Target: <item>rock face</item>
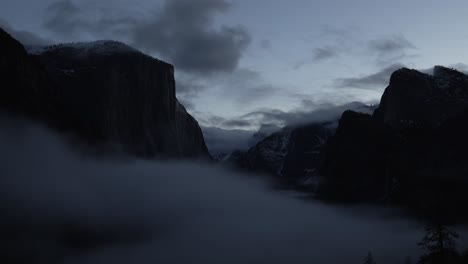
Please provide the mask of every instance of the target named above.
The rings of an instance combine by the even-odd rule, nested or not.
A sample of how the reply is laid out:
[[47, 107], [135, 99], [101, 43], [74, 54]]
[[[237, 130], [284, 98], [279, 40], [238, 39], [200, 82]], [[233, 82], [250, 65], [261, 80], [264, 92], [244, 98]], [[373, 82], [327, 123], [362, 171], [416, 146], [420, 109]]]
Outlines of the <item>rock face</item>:
[[[244, 169], [251, 171], [265, 173], [273, 176], [294, 188], [304, 189], [308, 191], [315, 191], [318, 184], [319, 176], [319, 169], [322, 165], [323, 161], [323, 151], [327, 141], [330, 139], [335, 132], [342, 109], [353, 109], [361, 113], [373, 113], [376, 106], [371, 106], [356, 102], [350, 104], [336, 107], [331, 110], [319, 110], [325, 118], [320, 121], [285, 127], [279, 131], [265, 137], [263, 131], [268, 131], [266, 127], [261, 128], [255, 136], [263, 138], [258, 143], [245, 152], [238, 151], [231, 154], [229, 161]], [[310, 114], [315, 116], [318, 114], [313, 112]]]
[[287, 153], [291, 138], [292, 129], [285, 129], [281, 131], [274, 133], [261, 141], [244, 153], [237, 153], [233, 156], [238, 160], [234, 161], [241, 167], [252, 171], [266, 173], [274, 175], [281, 175], [282, 173], [283, 166]]
[[324, 150], [325, 160], [321, 170], [323, 179], [318, 192], [320, 196], [327, 199], [343, 201], [391, 201], [418, 208], [426, 207], [436, 198], [445, 201], [444, 208], [468, 201], [464, 191], [468, 186], [468, 136], [468, 75], [436, 65], [433, 76], [407, 69], [398, 70], [392, 75], [390, 83], [382, 97], [380, 107], [374, 112], [373, 116], [347, 112], [343, 114], [336, 133], [330, 140]]
[[[352, 111], [345, 111], [342, 116], [335, 134], [329, 140], [323, 150], [323, 154], [325, 159], [320, 169], [320, 174], [327, 176], [321, 180], [318, 195], [324, 199], [350, 202], [367, 200], [371, 199], [376, 200], [385, 198], [388, 179], [385, 176], [385, 170], [388, 156], [393, 145], [393, 136], [391, 132], [387, 131], [386, 127], [372, 120], [372, 116], [368, 114], [357, 113]], [[376, 175], [382, 175], [382, 177], [376, 177]]]
[[322, 157], [321, 150], [327, 140], [333, 133], [335, 126], [331, 123], [307, 124], [299, 127], [288, 127], [267, 137], [259, 142], [245, 153], [233, 153], [231, 156], [231, 162], [235, 162], [237, 166], [251, 171], [265, 173], [276, 177], [286, 183], [294, 185], [301, 188], [314, 188], [313, 184], [316, 177], [318, 168], [322, 161]]
[[438, 127], [449, 118], [461, 113], [465, 108], [468, 101], [468, 76], [457, 71], [439, 66], [435, 66], [433, 75], [424, 74], [415, 70], [401, 69], [393, 73], [390, 80], [390, 84], [385, 91], [381, 100], [380, 106], [375, 113], [375, 118], [395, 129], [403, 129], [409, 126], [427, 126]]
[[[124, 152], [134, 154], [140, 157], [209, 157], [200, 127], [177, 100], [175, 94], [174, 67], [169, 64], [146, 55], [122, 43], [111, 41], [55, 45], [45, 48], [29, 49], [29, 56], [22, 46], [2, 31], [2, 37], [12, 43], [1, 51], [9, 55], [5, 59], [15, 61], [17, 64], [2, 63], [2, 67], [12, 71], [18, 87], [12, 87], [16, 94], [2, 102], [3, 108], [31, 112], [28, 105], [34, 105], [50, 125], [61, 130], [74, 133], [81, 138], [93, 143], [106, 143], [118, 145]], [[52, 110], [44, 111], [48, 106]], [[7, 94], [9, 89], [3, 89]]]
[[42, 67], [38, 61], [31, 58], [27, 53], [23, 46], [0, 28], [0, 74], [1, 72], [0, 106], [3, 110], [7, 110], [12, 114], [24, 114], [37, 116], [41, 112], [51, 112], [49, 101], [51, 96], [52, 86], [46, 70]]

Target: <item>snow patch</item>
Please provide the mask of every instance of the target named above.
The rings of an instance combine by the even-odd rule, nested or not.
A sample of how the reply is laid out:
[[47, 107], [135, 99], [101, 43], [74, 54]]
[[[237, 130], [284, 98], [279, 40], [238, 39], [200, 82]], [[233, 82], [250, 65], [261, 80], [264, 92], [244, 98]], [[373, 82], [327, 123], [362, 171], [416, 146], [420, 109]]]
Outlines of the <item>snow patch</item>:
[[25, 46], [26, 49], [29, 54], [38, 55], [49, 52], [64, 49], [74, 49], [79, 55], [83, 56], [87, 56], [92, 54], [103, 55], [109, 55], [117, 53], [140, 53], [139, 51], [123, 43], [117, 41], [105, 40], [98, 40], [100, 41], [86, 42], [66, 43], [47, 46]]

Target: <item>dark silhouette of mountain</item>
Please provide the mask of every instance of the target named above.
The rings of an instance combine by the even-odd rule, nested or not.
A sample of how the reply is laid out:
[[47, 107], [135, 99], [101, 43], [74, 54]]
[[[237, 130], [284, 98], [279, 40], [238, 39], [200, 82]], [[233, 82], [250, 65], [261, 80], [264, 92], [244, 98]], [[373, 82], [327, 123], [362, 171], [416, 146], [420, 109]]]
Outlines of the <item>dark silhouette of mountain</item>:
[[[338, 116], [337, 120], [333, 120], [322, 122], [318, 122], [285, 127], [279, 131], [272, 134], [261, 140], [247, 151], [245, 152], [238, 151], [231, 154], [228, 161], [235, 164], [236, 166], [250, 171], [263, 173], [274, 176], [282, 181], [282, 184], [291, 185], [295, 188], [304, 189], [314, 191], [317, 187], [319, 176], [318, 172], [323, 160], [323, 148], [328, 140], [334, 133], [337, 126]], [[354, 103], [349, 107], [362, 112], [373, 112], [375, 107], [365, 105], [361, 103]]]
[[396, 130], [414, 126], [423, 126], [438, 127], [446, 120], [459, 114], [465, 109], [468, 101], [468, 76], [460, 72], [440, 66], [435, 66], [433, 75], [424, 74], [415, 70], [401, 69], [392, 74], [389, 85], [382, 96], [380, 106], [376, 111], [374, 117], [381, 122], [383, 122]]
[[30, 48], [28, 53], [20, 43], [1, 29], [0, 34], [0, 70], [3, 80], [1, 92], [0, 107], [11, 114], [19, 114], [45, 121], [52, 127], [61, 131], [68, 132], [93, 145], [116, 145], [125, 152], [146, 158], [155, 157], [181, 158], [210, 157], [201, 130], [196, 120], [186, 112], [185, 108], [179, 103], [175, 95], [174, 69], [172, 65], [146, 55], [122, 43], [111, 41], [100, 41], [89, 43], [60, 44], [42, 48]]
[[243, 154], [233, 156], [236, 160], [235, 162], [241, 167], [252, 171], [265, 173], [294, 181], [303, 181], [314, 176], [321, 159], [321, 148], [332, 134], [334, 128], [332, 123], [320, 123], [307, 125], [295, 128], [286, 128], [267, 137], [259, 142], [253, 147]]
[[373, 122], [371, 115], [359, 113], [351, 111], [345, 111], [342, 116], [335, 134], [330, 139], [323, 150], [325, 159], [320, 169], [320, 174], [327, 176], [321, 179], [319, 190], [319, 195], [323, 198], [348, 202], [352, 201], [365, 200], [371, 197], [376, 200], [385, 194], [385, 177], [377, 177], [374, 175], [385, 174], [385, 170], [381, 171], [381, 169], [386, 167], [387, 157], [393, 145], [393, 136], [391, 132], [388, 132], [385, 126], [377, 122]]
[[459, 204], [465, 204], [468, 200], [465, 194], [468, 187], [468, 76], [452, 69], [436, 66], [433, 75], [424, 74], [414, 70], [402, 69], [393, 73], [390, 83], [382, 97], [380, 106], [372, 116], [349, 112], [344, 113], [335, 134], [329, 141], [324, 149], [324, 164], [321, 168], [322, 179], [318, 192], [319, 197], [326, 199], [350, 202], [380, 202], [384, 201], [397, 203], [414, 208], [425, 210], [437, 203], [443, 203], [443, 207], [448, 213], [468, 215], [465, 209], [462, 213]]
[[269, 174], [293, 183], [298, 188], [313, 191], [318, 198], [330, 201], [351, 203], [360, 202], [385, 203], [397, 204], [424, 212], [428, 212], [442, 202], [446, 215], [468, 216], [468, 212], [460, 213], [460, 204], [468, 203], [468, 196], [465, 195], [468, 185], [468, 76], [455, 70], [436, 65], [433, 75], [425, 74], [415, 70], [403, 69], [394, 72], [376, 111], [345, 111], [337, 123], [325, 122], [286, 128], [267, 137], [245, 152], [234, 152], [229, 159], [238, 166], [249, 170]]

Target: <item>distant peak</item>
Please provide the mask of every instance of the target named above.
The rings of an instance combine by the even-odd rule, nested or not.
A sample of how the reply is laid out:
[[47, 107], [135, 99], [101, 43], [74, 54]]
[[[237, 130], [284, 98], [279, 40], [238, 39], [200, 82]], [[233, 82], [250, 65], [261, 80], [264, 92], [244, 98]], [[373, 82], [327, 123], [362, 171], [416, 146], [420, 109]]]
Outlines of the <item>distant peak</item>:
[[121, 42], [110, 40], [100, 40], [96, 41], [88, 42], [83, 42], [65, 43], [46, 46], [32, 46], [26, 47], [28, 53], [37, 55], [49, 52], [60, 50], [71, 49], [75, 50], [80, 55], [109, 55], [119, 53], [141, 53], [141, 52]]

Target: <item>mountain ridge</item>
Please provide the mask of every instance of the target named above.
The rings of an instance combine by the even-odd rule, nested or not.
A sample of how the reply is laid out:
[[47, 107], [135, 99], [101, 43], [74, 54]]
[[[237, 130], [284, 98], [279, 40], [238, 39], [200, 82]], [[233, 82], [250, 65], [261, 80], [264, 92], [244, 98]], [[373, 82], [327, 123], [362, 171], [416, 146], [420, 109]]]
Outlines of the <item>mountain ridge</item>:
[[194, 158], [201, 157], [210, 158], [201, 130], [197, 122], [177, 100], [175, 93], [174, 67], [170, 64], [151, 57], [119, 42], [109, 41], [100, 41], [91, 43], [67, 44], [51, 46], [42, 52], [27, 53], [26, 49], [2, 29], [0, 36], [2, 45], [0, 71], [6, 73], [5, 78], [14, 85], [11, 89], [4, 88], [2, 92], [7, 94], [0, 103], [0, 107], [11, 113], [21, 113], [29, 117], [35, 116], [59, 131], [70, 132], [92, 145], [117, 145], [126, 153], [145, 158], [159, 157], [164, 158]]

